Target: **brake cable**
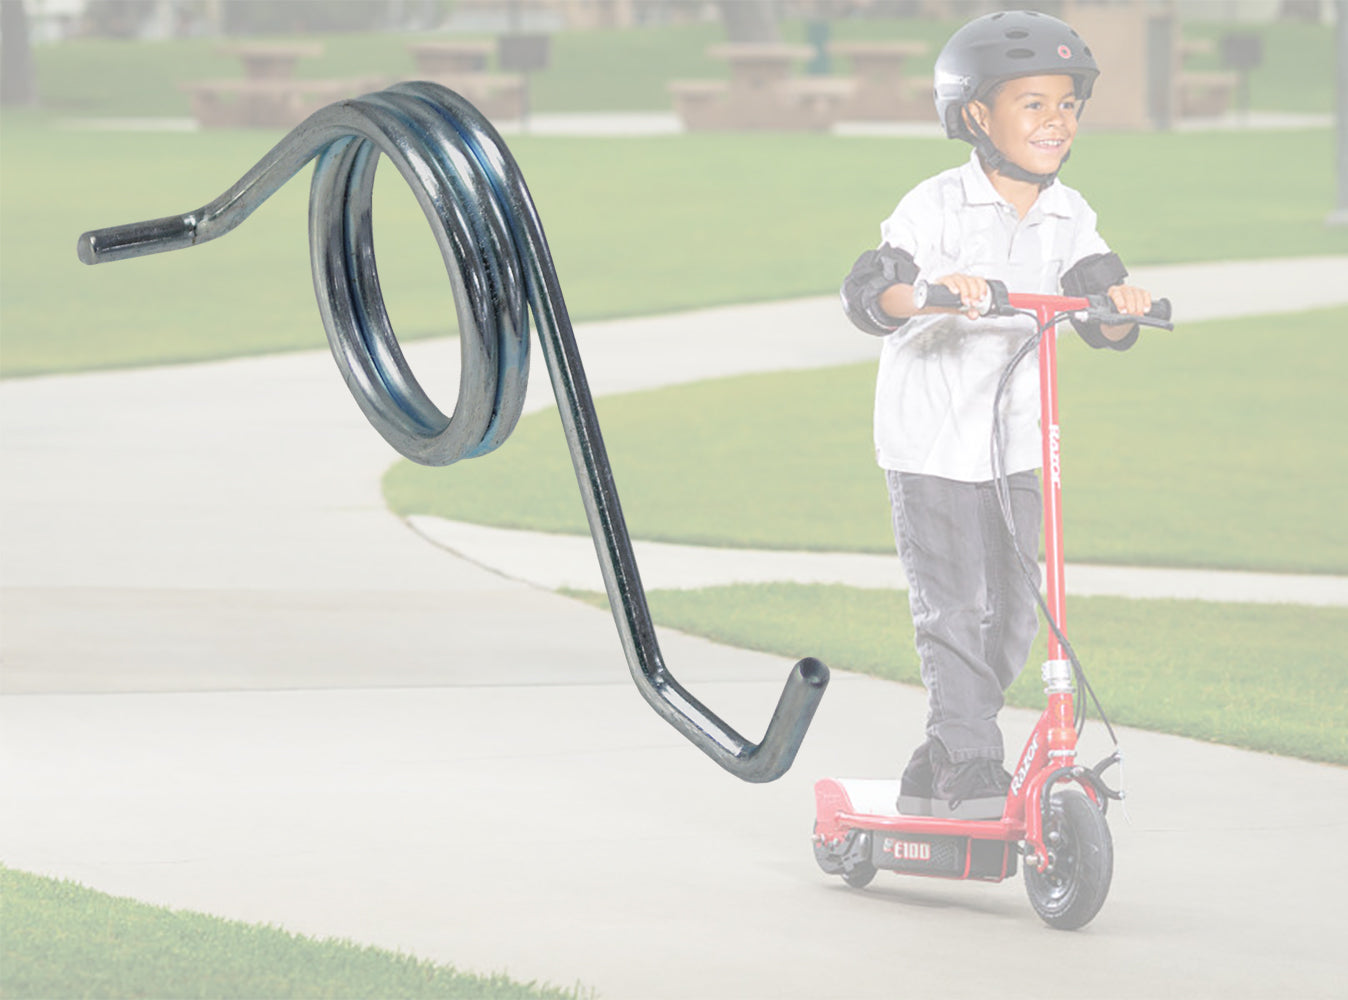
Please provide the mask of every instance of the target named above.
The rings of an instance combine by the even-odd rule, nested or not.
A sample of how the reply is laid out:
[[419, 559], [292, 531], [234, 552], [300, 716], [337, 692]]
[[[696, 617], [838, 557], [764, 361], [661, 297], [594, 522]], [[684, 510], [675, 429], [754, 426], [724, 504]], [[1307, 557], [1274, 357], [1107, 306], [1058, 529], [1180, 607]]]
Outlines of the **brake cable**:
[[[1053, 615], [1040, 591], [1036, 576], [1019, 545], [1011, 507], [1009, 477], [1006, 471], [1001, 400], [1017, 367], [1029, 356], [1037, 351], [1041, 338], [1055, 329], [1058, 323], [1071, 316], [1073, 311], [1063, 311], [1054, 315], [1036, 329], [1017, 350], [1002, 371], [994, 397], [990, 452], [990, 461], [997, 492], [1000, 512], [1023, 576], [1050, 628], [1070, 661], [1079, 688], [1085, 692], [1094, 705], [1114, 745], [1118, 747], [1119, 741], [1104, 709], [1088, 679], [1082, 665], [1066, 635]], [[1078, 737], [1083, 733], [1087, 715], [1086, 699], [1076, 699], [1074, 725]], [[1038, 322], [1034, 312], [1015, 308], [1015, 314], [1025, 315]]]

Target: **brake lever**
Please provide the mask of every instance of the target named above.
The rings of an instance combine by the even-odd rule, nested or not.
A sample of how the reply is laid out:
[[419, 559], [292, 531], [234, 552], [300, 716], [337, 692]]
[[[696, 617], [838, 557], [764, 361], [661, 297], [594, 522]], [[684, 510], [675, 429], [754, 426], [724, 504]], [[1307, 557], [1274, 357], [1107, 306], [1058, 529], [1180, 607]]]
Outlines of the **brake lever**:
[[1151, 317], [1117, 313], [1096, 313], [1092, 311], [1081, 311], [1073, 315], [1081, 321], [1097, 321], [1107, 325], [1121, 325], [1129, 323], [1170, 331], [1174, 331], [1174, 323]]
[[1130, 323], [1169, 331], [1173, 331], [1175, 325], [1170, 321], [1171, 307], [1168, 299], [1155, 299], [1151, 311], [1157, 315], [1140, 315], [1120, 313], [1114, 310], [1112, 302], [1107, 296], [1100, 296], [1087, 296], [1091, 308], [1073, 314], [1076, 319], [1083, 322], [1098, 322], [1108, 325], [1119, 325]]

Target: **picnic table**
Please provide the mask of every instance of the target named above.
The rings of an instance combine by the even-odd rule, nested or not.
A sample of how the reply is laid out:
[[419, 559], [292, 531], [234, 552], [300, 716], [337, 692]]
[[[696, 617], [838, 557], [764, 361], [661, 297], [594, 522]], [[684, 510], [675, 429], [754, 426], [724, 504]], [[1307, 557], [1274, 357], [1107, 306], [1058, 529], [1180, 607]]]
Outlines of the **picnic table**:
[[217, 51], [238, 57], [243, 64], [246, 80], [271, 80], [291, 78], [300, 59], [317, 57], [323, 53], [322, 43], [232, 43], [219, 46]]
[[707, 56], [729, 63], [729, 80], [677, 80], [668, 84], [680, 118], [688, 129], [824, 129], [837, 119], [837, 108], [851, 95], [854, 81], [825, 77], [796, 77], [795, 65], [816, 55], [811, 46], [772, 43], [725, 43], [709, 46]]
[[928, 47], [924, 42], [899, 40], [871, 42], [840, 42], [829, 44], [829, 54], [847, 59], [858, 85], [851, 99], [841, 110], [843, 117], [856, 120], [906, 120], [931, 118], [933, 114], [931, 95], [932, 80], [930, 76], [911, 76], [907, 70], [910, 59], [926, 54]]
[[497, 43], [490, 41], [460, 40], [409, 43], [407, 47], [418, 67], [418, 78], [441, 84], [458, 93], [472, 103], [486, 117], [493, 120], [518, 120], [524, 117], [527, 107], [527, 81], [522, 74], [489, 72], [490, 57], [497, 52]]
[[710, 46], [706, 51], [710, 57], [726, 61], [730, 67], [730, 92], [743, 97], [751, 97], [768, 93], [793, 76], [795, 64], [814, 57], [814, 49], [808, 46], [770, 43], [724, 43]]
[[337, 79], [226, 79], [191, 81], [179, 85], [189, 96], [194, 117], [203, 128], [292, 128], [313, 113], [326, 105], [381, 89], [389, 82], [384, 76]]
[[1217, 47], [1210, 38], [1181, 39], [1176, 46], [1179, 63], [1175, 78], [1176, 105], [1180, 117], [1218, 117], [1230, 110], [1239, 82], [1239, 74], [1229, 71], [1207, 71], [1186, 69], [1184, 65], [1191, 56], [1211, 55]]
[[407, 48], [416, 62], [419, 72], [431, 78], [444, 75], [484, 73], [487, 69], [488, 62], [496, 47], [491, 41], [443, 41], [410, 43]]
[[249, 42], [220, 45], [217, 51], [237, 57], [243, 65], [244, 77], [188, 81], [179, 86], [189, 94], [194, 117], [204, 127], [246, 127], [291, 128], [318, 109], [333, 102], [379, 88], [386, 82], [382, 76], [369, 76], [341, 79], [295, 78], [294, 73], [299, 60], [320, 56], [323, 51], [322, 43], [284, 43]]

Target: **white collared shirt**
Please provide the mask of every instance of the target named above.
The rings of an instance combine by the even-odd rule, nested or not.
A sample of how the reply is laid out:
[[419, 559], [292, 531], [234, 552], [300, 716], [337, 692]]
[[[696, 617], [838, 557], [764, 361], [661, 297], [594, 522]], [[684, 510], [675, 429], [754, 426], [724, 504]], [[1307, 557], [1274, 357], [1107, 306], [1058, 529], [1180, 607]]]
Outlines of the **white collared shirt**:
[[[991, 480], [990, 443], [993, 401], [1004, 367], [1035, 327], [1028, 317], [969, 319], [961, 314], [915, 316], [884, 340], [879, 366], [874, 417], [876, 461], [882, 468], [972, 482]], [[1059, 294], [1061, 275], [1084, 256], [1110, 251], [1096, 230], [1096, 215], [1079, 193], [1057, 181], [1044, 189], [1024, 219], [993, 187], [974, 152], [967, 163], [922, 182], [907, 195], [881, 227], [882, 242], [911, 253], [924, 279], [932, 281], [956, 272], [1004, 281], [1010, 291]], [[1037, 468], [1041, 463], [1037, 358], [1033, 354], [1022, 361], [1002, 398], [1007, 473]]]

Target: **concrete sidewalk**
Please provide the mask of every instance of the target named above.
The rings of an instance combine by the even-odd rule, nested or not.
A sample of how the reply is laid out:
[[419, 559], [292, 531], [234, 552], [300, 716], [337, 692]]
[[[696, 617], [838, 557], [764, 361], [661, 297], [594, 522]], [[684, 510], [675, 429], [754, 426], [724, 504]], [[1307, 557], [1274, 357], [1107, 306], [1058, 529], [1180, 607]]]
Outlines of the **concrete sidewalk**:
[[[383, 507], [378, 478], [395, 457], [364, 421], [324, 353], [0, 383], [0, 644], [0, 861], [146, 900], [400, 948], [474, 969], [594, 986], [605, 997], [1067, 996], [1339, 996], [1344, 920], [1336, 887], [1348, 883], [1348, 771], [1147, 733], [1123, 732], [1130, 817], [1110, 815], [1118, 853], [1114, 887], [1102, 914], [1084, 933], [1056, 938], [1035, 919], [1020, 887], [880, 879], [861, 894], [817, 872], [808, 845], [815, 777], [895, 774], [922, 727], [923, 693], [867, 678], [837, 674], [795, 768], [777, 784], [750, 787], [720, 772], [649, 711], [632, 686], [607, 615], [453, 557], [417, 536]], [[831, 364], [873, 357], [876, 344], [845, 327], [831, 298], [583, 326], [578, 335], [592, 385], [603, 394], [734, 372]], [[661, 631], [671, 672], [750, 737], [762, 732], [790, 663]], [[1176, 299], [1180, 318], [1275, 308], [1292, 272], [1277, 261], [1158, 270], [1147, 283]], [[1295, 262], [1300, 307], [1348, 300], [1345, 258]], [[452, 344], [409, 345], [433, 389], [456, 378]], [[1031, 716], [1006, 712], [1008, 742], [1024, 739]], [[552, 405], [537, 371], [529, 406]], [[1094, 733], [1083, 755], [1092, 761], [1108, 750]]]

